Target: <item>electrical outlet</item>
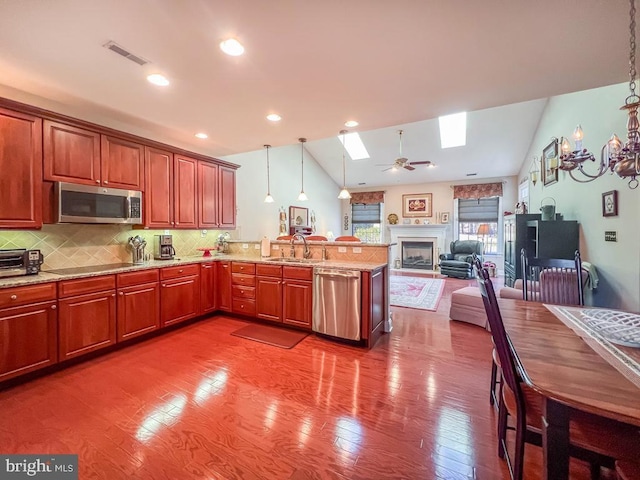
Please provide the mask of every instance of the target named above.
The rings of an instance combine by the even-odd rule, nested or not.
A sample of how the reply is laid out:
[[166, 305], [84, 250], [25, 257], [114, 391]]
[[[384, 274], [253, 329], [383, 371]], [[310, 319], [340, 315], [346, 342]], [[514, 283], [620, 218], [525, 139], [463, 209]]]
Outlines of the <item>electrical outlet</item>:
[[243, 245], [242, 243], [242, 248], [244, 249], [248, 249], [249, 247], [249, 245], [245, 243]]
[[353, 247], [352, 251], [357, 254], [362, 253], [362, 251], [361, 247]]
[[605, 237], [605, 241], [610, 242], [617, 242], [617, 231], [605, 231], [604, 233]]
[[201, 239], [202, 238], [206, 237], [207, 234], [207, 230], [205, 229], [204, 228], [201, 232], [200, 237], [201, 235]]
[[256, 250], [260, 250], [261, 246], [260, 244], [254, 244], [254, 249]]
[[347, 247], [343, 246], [339, 246], [338, 248], [338, 252], [341, 253], [346, 253], [347, 251]]
[[280, 246], [279, 245], [275, 245], [275, 244], [271, 246], [272, 250], [280, 250]]
[[164, 235], [169, 235], [170, 233], [170, 231], [165, 229], [164, 231]]

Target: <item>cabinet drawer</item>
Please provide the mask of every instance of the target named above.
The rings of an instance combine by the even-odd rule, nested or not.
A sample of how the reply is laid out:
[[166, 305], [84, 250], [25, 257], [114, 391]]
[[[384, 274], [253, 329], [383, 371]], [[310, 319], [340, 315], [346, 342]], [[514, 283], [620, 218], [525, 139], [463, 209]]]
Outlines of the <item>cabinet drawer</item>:
[[256, 267], [255, 263], [241, 262], [232, 262], [232, 273], [255, 274], [256, 269], [254, 268]]
[[199, 264], [190, 264], [188, 265], [183, 265], [171, 267], [162, 268], [160, 274], [162, 280], [165, 280], [185, 276], [198, 275], [199, 271]]
[[282, 266], [278, 265], [262, 264], [256, 264], [256, 275], [260, 276], [275, 277], [282, 277]]
[[255, 286], [255, 276], [251, 275], [242, 274], [234, 273], [232, 276], [232, 284], [234, 285]]
[[17, 306], [56, 299], [56, 283], [47, 283], [30, 286], [25, 286], [1, 289], [0, 290], [0, 308]]
[[309, 267], [287, 266], [283, 266], [283, 278], [288, 279], [293, 279], [306, 280], [311, 281], [313, 278], [313, 268]]
[[72, 280], [61, 281], [58, 285], [58, 294], [59, 298], [63, 298], [81, 294], [86, 294], [115, 289], [116, 281], [116, 275], [104, 275], [106, 276], [89, 277]]
[[237, 285], [232, 285], [232, 294], [233, 298], [242, 298], [255, 299], [255, 287], [249, 287]]
[[117, 282], [118, 288], [120, 288], [147, 283], [151, 283], [159, 281], [159, 269], [151, 269], [149, 270], [138, 271], [132, 272], [128, 272], [117, 275]]
[[232, 312], [234, 313], [246, 315], [251, 316], [255, 316], [256, 309], [255, 304], [255, 300], [250, 299], [246, 299], [234, 298], [232, 301]]

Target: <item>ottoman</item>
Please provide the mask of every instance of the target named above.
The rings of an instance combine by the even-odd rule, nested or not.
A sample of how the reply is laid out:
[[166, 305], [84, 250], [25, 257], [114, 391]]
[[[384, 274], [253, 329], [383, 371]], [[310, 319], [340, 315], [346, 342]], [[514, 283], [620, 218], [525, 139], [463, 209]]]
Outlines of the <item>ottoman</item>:
[[450, 319], [464, 322], [486, 328], [487, 324], [487, 318], [481, 294], [479, 288], [475, 287], [466, 287], [455, 291], [451, 293]]

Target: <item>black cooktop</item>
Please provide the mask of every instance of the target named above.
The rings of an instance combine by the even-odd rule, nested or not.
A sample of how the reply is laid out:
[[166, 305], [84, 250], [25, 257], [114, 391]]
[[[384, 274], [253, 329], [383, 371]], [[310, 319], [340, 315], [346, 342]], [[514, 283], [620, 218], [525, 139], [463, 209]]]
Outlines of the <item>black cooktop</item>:
[[46, 271], [46, 273], [51, 273], [61, 275], [71, 275], [87, 273], [95, 273], [114, 269], [119, 268], [132, 266], [132, 263], [115, 263], [115, 264], [93, 265], [95, 266], [78, 267], [66, 268]]

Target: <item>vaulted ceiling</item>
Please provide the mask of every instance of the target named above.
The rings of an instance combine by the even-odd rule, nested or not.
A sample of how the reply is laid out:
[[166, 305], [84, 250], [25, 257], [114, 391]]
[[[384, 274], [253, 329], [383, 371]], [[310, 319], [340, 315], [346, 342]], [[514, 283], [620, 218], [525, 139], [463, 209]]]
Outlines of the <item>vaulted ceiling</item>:
[[[628, 7], [627, 0], [487, 0], [471, 2], [467, 0], [326, 0], [313, 2], [298, 0], [94, 0], [4, 0], [0, 5], [0, 84], [76, 107], [123, 125], [134, 125], [164, 139], [217, 157], [260, 149], [265, 142], [275, 146], [294, 144], [301, 135], [310, 139], [307, 148], [337, 182], [341, 183], [341, 145], [336, 137], [346, 120], [354, 119], [372, 158], [348, 163], [348, 185], [458, 180], [475, 171], [479, 177], [515, 175], [522, 163], [547, 97], [627, 81]], [[467, 146], [442, 151], [439, 146], [437, 116], [461, 111], [470, 111]], [[380, 172], [398, 156], [398, 128], [404, 129], [403, 154], [411, 160], [435, 162], [438, 167], [427, 171]], [[229, 57], [219, 50], [220, 40], [235, 36], [247, 49], [242, 57]], [[102, 47], [111, 40], [150, 62], [142, 67]], [[144, 78], [155, 71], [164, 74], [172, 83], [164, 88], [150, 85]], [[284, 118], [274, 125], [264, 118], [275, 111]], [[193, 137], [199, 130], [209, 134], [205, 141]]]

